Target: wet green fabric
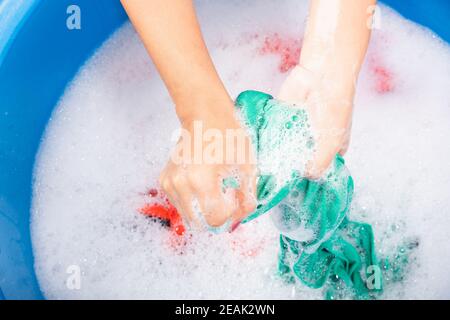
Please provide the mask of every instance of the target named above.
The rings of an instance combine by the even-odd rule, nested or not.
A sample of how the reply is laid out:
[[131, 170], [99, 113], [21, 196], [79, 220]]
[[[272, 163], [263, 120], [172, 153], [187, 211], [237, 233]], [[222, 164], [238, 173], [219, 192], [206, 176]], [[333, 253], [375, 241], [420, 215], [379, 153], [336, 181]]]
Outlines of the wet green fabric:
[[[262, 92], [252, 91], [245, 91], [238, 96], [235, 103], [239, 113], [250, 132], [256, 151], [259, 168], [265, 167], [258, 180], [257, 187], [258, 209], [243, 221], [245, 223], [272, 209], [271, 214], [275, 224], [280, 230], [280, 249], [278, 267], [280, 274], [288, 281], [297, 280], [311, 288], [324, 288], [326, 298], [331, 299], [350, 297], [361, 299], [370, 298], [382, 290], [381, 270], [375, 252], [373, 231], [370, 225], [349, 220], [347, 216], [353, 195], [353, 181], [342, 157], [338, 154], [322, 179], [313, 181], [302, 177], [301, 168], [293, 168], [289, 176], [280, 178], [278, 175], [284, 174], [289, 163], [281, 161], [278, 169], [277, 165], [266, 166], [260, 163], [275, 155], [286, 154], [285, 145], [291, 146], [294, 138], [300, 141], [295, 147], [301, 148], [306, 155], [313, 150], [314, 146], [306, 112], [302, 109], [287, 105]], [[275, 137], [272, 132], [280, 132]], [[292, 141], [285, 144], [285, 140]], [[271, 135], [266, 134], [271, 131]]]

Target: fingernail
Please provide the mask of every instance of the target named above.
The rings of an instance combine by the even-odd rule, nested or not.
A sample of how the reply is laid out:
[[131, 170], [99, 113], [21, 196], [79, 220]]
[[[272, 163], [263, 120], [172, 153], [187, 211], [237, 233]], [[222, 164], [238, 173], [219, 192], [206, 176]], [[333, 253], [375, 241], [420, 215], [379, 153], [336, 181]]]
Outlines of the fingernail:
[[234, 222], [231, 228], [230, 232], [232, 232], [236, 230], [241, 223], [243, 221], [238, 221]]

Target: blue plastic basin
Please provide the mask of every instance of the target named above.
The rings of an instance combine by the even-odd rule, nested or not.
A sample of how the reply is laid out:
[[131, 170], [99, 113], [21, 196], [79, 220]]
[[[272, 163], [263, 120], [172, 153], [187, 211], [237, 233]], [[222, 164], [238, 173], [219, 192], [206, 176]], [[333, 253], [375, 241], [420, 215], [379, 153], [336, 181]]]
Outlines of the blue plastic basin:
[[[68, 84], [80, 67], [111, 33], [115, 31], [127, 18], [118, 0], [0, 0], [0, 299], [43, 299], [34, 271], [32, 250], [29, 225], [33, 166], [42, 135], [52, 110]], [[444, 39], [450, 42], [450, 30], [448, 23], [450, 16], [450, 2], [446, 0], [423, 1], [415, 0], [386, 0], [385, 2], [405, 16], [430, 28]], [[78, 5], [81, 9], [82, 30], [70, 30], [66, 27], [67, 9], [71, 5]]]

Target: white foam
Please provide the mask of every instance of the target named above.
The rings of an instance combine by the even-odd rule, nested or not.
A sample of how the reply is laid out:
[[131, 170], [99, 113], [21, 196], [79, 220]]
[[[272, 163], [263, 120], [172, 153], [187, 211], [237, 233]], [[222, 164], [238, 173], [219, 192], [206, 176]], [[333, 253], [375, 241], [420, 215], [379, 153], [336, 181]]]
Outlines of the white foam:
[[[38, 280], [47, 298], [177, 298], [321, 298], [323, 293], [300, 286], [285, 285], [275, 276], [279, 236], [267, 216], [238, 228], [234, 234], [195, 234], [186, 246], [172, 246], [170, 232], [136, 212], [147, 200], [144, 192], [155, 185], [160, 171], [169, 155], [171, 134], [178, 124], [171, 102], [163, 85], [133, 29], [127, 23], [89, 61], [65, 93], [49, 123], [36, 165], [32, 217], [32, 235]], [[450, 263], [450, 244], [447, 237], [450, 224], [450, 166], [449, 121], [450, 49], [426, 31], [381, 7], [381, 29], [375, 30], [367, 61], [362, 72], [355, 104], [352, 141], [346, 160], [356, 182], [352, 218], [374, 223], [377, 247], [383, 253], [389, 253], [403, 239], [416, 236], [420, 242], [414, 263], [401, 284], [386, 289], [385, 298], [450, 298], [450, 280], [447, 270]], [[246, 89], [258, 89], [275, 95], [287, 73], [280, 72], [280, 57], [270, 45], [272, 40], [290, 48], [292, 39], [301, 38], [307, 5], [304, 1], [291, 0], [282, 2], [264, 0], [255, 5], [255, 1], [204, 1], [198, 3], [198, 11], [207, 42], [222, 78], [233, 96]], [[70, 275], [65, 271], [72, 265], [79, 266], [82, 273], [80, 290], [70, 290], [65, 284]]]

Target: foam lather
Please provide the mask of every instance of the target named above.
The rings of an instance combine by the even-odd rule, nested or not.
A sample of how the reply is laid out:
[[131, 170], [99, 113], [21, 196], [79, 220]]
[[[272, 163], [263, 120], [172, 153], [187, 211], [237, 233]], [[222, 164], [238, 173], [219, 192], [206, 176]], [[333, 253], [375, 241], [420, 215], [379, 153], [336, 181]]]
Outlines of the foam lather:
[[280, 231], [280, 249], [278, 267], [280, 273], [288, 281], [297, 280], [311, 288], [324, 288], [326, 298], [331, 299], [352, 296], [361, 299], [373, 297], [382, 290], [381, 270], [375, 253], [373, 228], [368, 224], [351, 221], [348, 216], [353, 193], [353, 181], [342, 157], [337, 154], [330, 167], [320, 180], [309, 180], [304, 177], [304, 167], [314, 151], [314, 142], [309, 123], [307, 112], [299, 106], [290, 105], [277, 100], [265, 93], [254, 91], [245, 91], [237, 97], [235, 104], [241, 119], [249, 130], [257, 154], [259, 174], [257, 185], [257, 209], [242, 222], [246, 223], [271, 210], [272, 219]]

